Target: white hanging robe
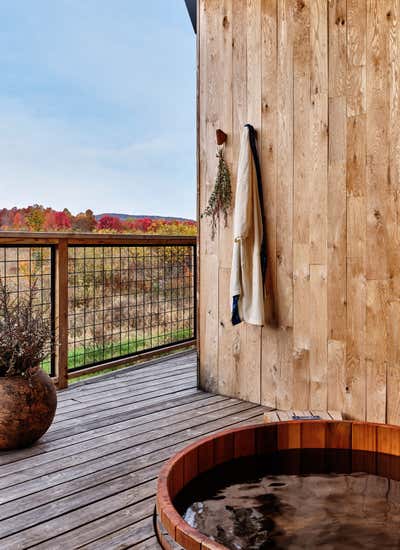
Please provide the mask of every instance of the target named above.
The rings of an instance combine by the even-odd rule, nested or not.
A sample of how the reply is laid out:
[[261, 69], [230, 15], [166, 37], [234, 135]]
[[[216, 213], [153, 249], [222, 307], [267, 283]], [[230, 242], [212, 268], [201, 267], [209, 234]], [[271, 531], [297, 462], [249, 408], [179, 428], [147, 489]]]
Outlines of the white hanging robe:
[[256, 169], [250, 142], [250, 128], [246, 125], [242, 131], [239, 157], [235, 203], [233, 221], [233, 253], [230, 286], [230, 291], [232, 302], [232, 323], [236, 324], [242, 321], [255, 325], [263, 325], [265, 321], [263, 280], [260, 251], [263, 240], [263, 228]]

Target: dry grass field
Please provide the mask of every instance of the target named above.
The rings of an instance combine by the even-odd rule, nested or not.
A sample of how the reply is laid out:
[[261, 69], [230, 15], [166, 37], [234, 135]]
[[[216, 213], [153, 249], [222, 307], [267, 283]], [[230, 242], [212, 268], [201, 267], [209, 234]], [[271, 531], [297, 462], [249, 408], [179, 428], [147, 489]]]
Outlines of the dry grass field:
[[[194, 337], [194, 248], [186, 246], [71, 246], [69, 250], [68, 267], [69, 369], [75, 369], [165, 345], [189, 339]], [[27, 293], [30, 285], [36, 285], [36, 306], [51, 320], [52, 314], [52, 298], [54, 289], [52, 251], [51, 247], [0, 247], [0, 276], [17, 300]], [[50, 368], [50, 361], [45, 367]]]

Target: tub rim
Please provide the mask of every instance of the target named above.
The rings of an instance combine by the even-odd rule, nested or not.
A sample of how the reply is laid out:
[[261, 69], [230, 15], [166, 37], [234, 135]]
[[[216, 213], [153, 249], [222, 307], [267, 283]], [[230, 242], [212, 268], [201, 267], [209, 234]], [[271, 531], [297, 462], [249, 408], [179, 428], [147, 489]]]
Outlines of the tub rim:
[[[159, 522], [173, 540], [187, 550], [228, 550], [226, 547], [214, 541], [192, 527], [183, 519], [174, 506], [173, 501], [178, 492], [197, 476], [227, 461], [241, 457], [262, 455], [269, 451], [310, 448], [345, 449], [375, 452], [400, 457], [400, 426], [352, 420], [321, 420], [297, 420], [252, 424], [235, 428], [228, 428], [203, 437], [186, 446], [169, 459], [161, 469], [157, 484], [156, 508]], [[169, 550], [173, 548], [164, 535], [157, 521], [157, 533], [164, 549]]]

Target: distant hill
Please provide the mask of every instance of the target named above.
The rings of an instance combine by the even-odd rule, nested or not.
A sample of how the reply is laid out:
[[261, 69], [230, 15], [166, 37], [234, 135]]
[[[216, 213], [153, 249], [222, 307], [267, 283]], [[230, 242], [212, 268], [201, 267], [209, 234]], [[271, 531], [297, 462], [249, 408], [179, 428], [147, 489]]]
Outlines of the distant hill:
[[97, 221], [104, 216], [110, 216], [118, 218], [123, 221], [130, 219], [138, 219], [149, 218], [153, 220], [160, 220], [186, 222], [191, 222], [196, 221], [188, 218], [172, 217], [167, 216], [147, 215], [138, 215], [118, 213], [103, 213], [94, 215]]

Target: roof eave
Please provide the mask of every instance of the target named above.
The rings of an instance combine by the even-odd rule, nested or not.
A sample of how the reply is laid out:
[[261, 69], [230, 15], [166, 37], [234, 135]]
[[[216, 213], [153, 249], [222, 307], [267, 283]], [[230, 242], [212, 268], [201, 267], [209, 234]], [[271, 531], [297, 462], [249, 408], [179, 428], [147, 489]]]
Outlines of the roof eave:
[[197, 0], [185, 0], [185, 3], [189, 13], [195, 34], [197, 31]]

